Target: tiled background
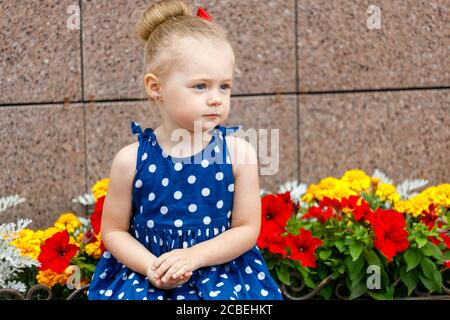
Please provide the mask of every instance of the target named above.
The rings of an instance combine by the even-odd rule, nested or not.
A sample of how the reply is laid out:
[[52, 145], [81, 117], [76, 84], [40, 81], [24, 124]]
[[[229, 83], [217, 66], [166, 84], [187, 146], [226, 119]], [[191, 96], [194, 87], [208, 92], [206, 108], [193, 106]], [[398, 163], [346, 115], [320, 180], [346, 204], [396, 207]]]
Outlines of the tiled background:
[[[308, 184], [330, 175], [338, 177], [350, 168], [361, 168], [370, 174], [378, 167], [397, 183], [407, 178], [426, 178], [432, 185], [450, 181], [450, 0], [270, 0], [190, 0], [191, 4], [204, 6], [217, 22], [229, 30], [237, 55], [240, 71], [235, 77], [230, 117], [225, 125], [241, 124], [246, 128], [280, 129], [280, 170], [275, 176], [261, 176], [261, 187], [276, 192], [280, 183], [297, 179]], [[128, 128], [132, 119], [147, 127], [155, 127], [160, 119], [153, 106], [146, 101], [141, 87], [143, 48], [131, 29], [139, 15], [137, 9], [147, 4], [147, 0], [62, 0], [58, 1], [0, 0], [0, 196], [18, 194], [28, 200], [0, 215], [0, 222], [13, 221], [18, 217], [34, 218], [33, 227], [47, 226], [61, 213], [72, 210], [71, 199], [88, 191], [97, 179], [107, 177], [114, 154], [123, 146], [136, 140]], [[370, 30], [365, 23], [370, 15], [366, 10], [373, 3], [381, 8], [381, 30]], [[67, 26], [73, 4], [81, 6], [81, 29], [71, 29]], [[64, 105], [65, 98], [72, 103]]]

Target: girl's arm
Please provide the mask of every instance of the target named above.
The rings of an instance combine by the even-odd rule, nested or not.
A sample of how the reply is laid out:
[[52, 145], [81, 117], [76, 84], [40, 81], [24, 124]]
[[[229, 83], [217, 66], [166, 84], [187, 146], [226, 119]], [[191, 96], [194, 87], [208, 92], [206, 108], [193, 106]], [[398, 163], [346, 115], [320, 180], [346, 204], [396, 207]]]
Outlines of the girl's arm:
[[129, 233], [130, 220], [132, 212], [132, 186], [135, 174], [135, 170], [137, 147], [137, 142], [123, 148], [118, 152], [113, 161], [110, 172], [108, 189], [103, 208], [101, 227], [101, 234], [103, 242], [107, 250], [118, 260], [129, 268], [138, 273], [146, 275], [148, 268], [157, 258]]
[[216, 237], [198, 244], [190, 248], [191, 251], [198, 260], [199, 267], [203, 267], [221, 264], [233, 260], [252, 248], [256, 243], [260, 231], [261, 221], [261, 204], [257, 155], [255, 150], [251, 144], [244, 140], [233, 136], [227, 136], [226, 138], [235, 172], [234, 195], [231, 228]]

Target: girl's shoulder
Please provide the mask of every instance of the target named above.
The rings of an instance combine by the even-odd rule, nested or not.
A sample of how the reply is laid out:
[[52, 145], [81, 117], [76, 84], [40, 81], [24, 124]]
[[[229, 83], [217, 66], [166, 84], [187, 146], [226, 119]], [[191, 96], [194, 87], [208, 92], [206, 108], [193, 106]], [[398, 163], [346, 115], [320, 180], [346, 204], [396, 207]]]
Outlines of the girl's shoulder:
[[257, 165], [257, 154], [253, 145], [244, 139], [238, 136], [228, 135], [225, 138], [232, 165], [233, 170], [233, 174], [235, 177], [239, 170], [249, 164], [253, 164]]
[[115, 168], [120, 169], [124, 174], [132, 176], [134, 178], [138, 147], [138, 142], [134, 142], [121, 148], [116, 154], [114, 158], [112, 163], [112, 167]]

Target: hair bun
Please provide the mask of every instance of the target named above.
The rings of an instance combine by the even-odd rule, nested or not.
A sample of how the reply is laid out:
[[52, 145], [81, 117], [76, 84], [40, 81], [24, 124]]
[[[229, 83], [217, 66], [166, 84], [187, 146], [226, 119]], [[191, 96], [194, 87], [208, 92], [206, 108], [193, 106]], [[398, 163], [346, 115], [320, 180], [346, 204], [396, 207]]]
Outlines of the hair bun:
[[136, 25], [136, 31], [142, 40], [147, 41], [151, 34], [155, 29], [159, 25], [165, 22], [168, 18], [180, 16], [192, 16], [192, 11], [190, 7], [182, 0], [161, 0], [148, 6], [138, 21]]

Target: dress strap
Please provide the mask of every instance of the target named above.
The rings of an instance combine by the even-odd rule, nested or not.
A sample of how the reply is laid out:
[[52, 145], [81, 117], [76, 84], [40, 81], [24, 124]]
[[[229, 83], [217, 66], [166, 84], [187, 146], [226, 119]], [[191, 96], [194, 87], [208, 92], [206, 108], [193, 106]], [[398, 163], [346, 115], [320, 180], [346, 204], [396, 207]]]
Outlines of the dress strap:
[[131, 124], [131, 130], [134, 135], [139, 135], [146, 139], [150, 139], [156, 140], [155, 137], [154, 133], [152, 128], [146, 128], [143, 132], [142, 129], [138, 122], [134, 121], [132, 121]]
[[218, 125], [212, 130], [217, 130], [221, 135], [225, 136], [228, 134], [233, 133], [237, 131], [242, 129], [243, 126], [242, 125], [227, 127], [219, 125]]

